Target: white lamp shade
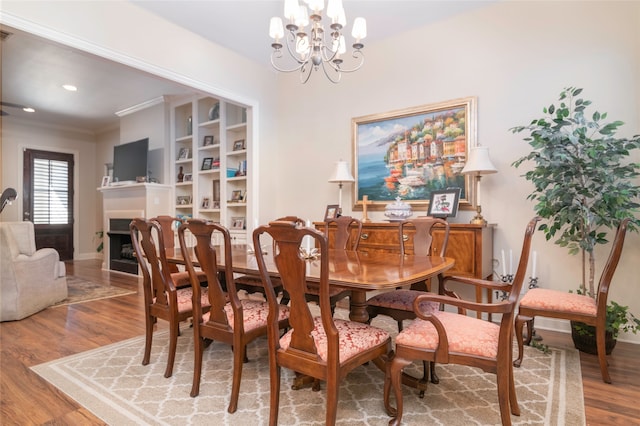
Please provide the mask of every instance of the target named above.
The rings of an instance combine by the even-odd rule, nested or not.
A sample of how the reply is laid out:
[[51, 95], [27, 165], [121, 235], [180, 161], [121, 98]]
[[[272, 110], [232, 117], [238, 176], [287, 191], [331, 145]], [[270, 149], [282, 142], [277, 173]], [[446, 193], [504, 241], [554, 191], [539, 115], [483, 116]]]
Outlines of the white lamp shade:
[[328, 182], [340, 183], [345, 182], [352, 182], [356, 181], [349, 170], [349, 166], [347, 162], [341, 160], [336, 162], [336, 166], [334, 172]]
[[270, 21], [270, 26], [269, 33], [270, 37], [276, 40], [283, 38], [284, 34], [283, 24], [281, 18], [277, 17], [272, 17]]
[[488, 148], [479, 146], [471, 148], [467, 161], [461, 173], [466, 174], [471, 174], [480, 175], [496, 173], [497, 170], [490, 160]]
[[352, 36], [357, 40], [361, 40], [365, 38], [367, 34], [366, 22], [365, 18], [359, 17], [357, 17], [354, 21], [352, 32]]

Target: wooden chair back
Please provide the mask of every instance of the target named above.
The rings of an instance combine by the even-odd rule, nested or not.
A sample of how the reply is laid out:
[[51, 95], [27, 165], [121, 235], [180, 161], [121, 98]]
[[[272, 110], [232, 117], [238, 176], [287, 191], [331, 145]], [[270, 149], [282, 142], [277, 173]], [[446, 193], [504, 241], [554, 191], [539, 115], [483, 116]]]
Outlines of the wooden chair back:
[[[190, 278], [193, 295], [193, 300], [200, 300], [202, 289], [192, 257], [194, 253], [200, 269], [206, 277], [210, 306], [209, 321], [217, 324], [221, 331], [233, 333], [232, 329], [228, 323], [224, 308], [228, 300], [236, 313], [235, 321], [240, 325], [238, 329], [242, 329], [243, 318], [241, 305], [238, 298], [234, 280], [231, 250], [231, 241], [229, 231], [223, 226], [217, 223], [205, 221], [200, 219], [189, 219], [178, 228], [178, 239], [185, 262], [185, 266]], [[193, 312], [193, 326], [197, 336], [202, 323], [203, 311], [201, 305], [195, 302]], [[223, 271], [218, 269], [218, 257], [220, 256], [212, 242], [218, 240], [213, 234], [220, 234], [222, 243], [221, 248], [225, 263]], [[195, 244], [192, 248], [187, 245], [185, 235], [188, 231], [194, 237]], [[225, 284], [219, 281], [220, 272], [224, 272]]]
[[133, 248], [136, 254], [136, 258], [142, 272], [145, 304], [145, 309], [149, 309], [152, 304], [168, 306], [167, 292], [175, 289], [174, 284], [171, 278], [168, 264], [163, 251], [157, 248], [164, 247], [163, 231], [157, 221], [140, 218], [133, 218], [130, 224], [130, 230]]
[[406, 243], [408, 239], [405, 234], [407, 225], [413, 225], [415, 229], [413, 237], [413, 255], [426, 256], [431, 255], [431, 250], [433, 239], [433, 233], [434, 227], [444, 227], [444, 237], [439, 256], [445, 257], [449, 236], [449, 223], [443, 219], [431, 217], [417, 217], [419, 218], [410, 219], [400, 222], [399, 228], [400, 252], [404, 255], [406, 251]]
[[[324, 226], [324, 231], [325, 235], [329, 236], [329, 229], [330, 225], [335, 223], [336, 227], [333, 240], [332, 247], [337, 249], [358, 250], [362, 232], [362, 223], [359, 219], [348, 216], [338, 216], [340, 217], [327, 219]], [[352, 233], [352, 227], [355, 227], [355, 233]]]
[[[334, 325], [329, 303], [329, 297], [327, 239], [323, 234], [314, 229], [296, 226], [296, 222], [288, 221], [275, 221], [266, 226], [261, 226], [254, 231], [254, 244], [258, 266], [266, 289], [267, 300], [270, 311], [276, 312], [278, 302], [273, 288], [272, 279], [269, 274], [265, 262], [260, 243], [264, 234], [269, 235], [273, 241], [273, 258], [279, 273], [279, 280], [285, 290], [289, 295], [290, 316], [289, 322], [293, 330], [292, 334], [291, 347], [296, 349], [301, 358], [310, 357], [315, 359], [317, 354], [311, 332], [314, 327], [313, 316], [310, 311], [305, 295], [307, 288], [306, 272], [308, 260], [300, 255], [300, 247], [305, 236], [310, 236], [314, 241], [321, 255], [317, 260], [320, 264], [319, 299], [322, 322], [327, 332], [329, 353], [336, 357], [338, 352], [337, 341], [337, 331]], [[270, 349], [279, 349], [279, 337], [275, 322], [270, 318], [269, 323], [269, 335]]]
[[620, 222], [617, 228], [611, 250], [599, 281], [596, 299], [596, 303], [598, 314], [597, 322], [604, 327], [606, 324], [606, 317], [609, 289], [620, 259], [630, 218], [626, 218]]

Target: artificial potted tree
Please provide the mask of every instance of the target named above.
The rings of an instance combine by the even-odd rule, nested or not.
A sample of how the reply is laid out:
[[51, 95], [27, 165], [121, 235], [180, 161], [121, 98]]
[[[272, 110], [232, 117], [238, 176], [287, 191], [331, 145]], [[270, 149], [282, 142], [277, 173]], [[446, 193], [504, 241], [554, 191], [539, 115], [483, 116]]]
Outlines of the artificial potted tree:
[[[568, 249], [571, 255], [582, 254], [582, 278], [578, 291], [595, 297], [595, 245], [608, 243], [606, 237], [607, 231], [617, 227], [621, 219], [630, 218], [629, 229], [637, 231], [640, 221], [637, 216], [640, 205], [640, 186], [637, 181], [640, 174], [640, 163], [632, 163], [629, 158], [632, 151], [640, 148], [640, 134], [629, 138], [616, 137], [616, 131], [624, 124], [620, 121], [604, 122], [607, 113], [593, 112], [590, 117], [585, 112], [591, 101], [580, 98], [581, 88], [567, 87], [560, 93], [558, 106], [552, 104], [543, 109], [544, 116], [534, 120], [527, 126], [519, 126], [509, 129], [514, 133], [526, 132], [530, 135], [524, 138], [534, 150], [512, 163], [516, 168], [525, 162], [533, 162], [533, 168], [525, 173], [524, 177], [533, 183], [535, 189], [527, 198], [536, 202], [535, 212], [548, 221], [539, 227], [548, 240], [557, 236], [555, 243]], [[640, 321], [629, 312], [627, 307], [612, 301], [607, 305], [607, 329], [614, 341], [607, 353], [611, 350], [620, 331], [636, 333], [640, 328]], [[579, 349], [589, 352], [588, 346], [575, 340], [582, 336], [587, 337], [594, 336], [593, 329], [585, 324], [572, 323], [574, 342]]]

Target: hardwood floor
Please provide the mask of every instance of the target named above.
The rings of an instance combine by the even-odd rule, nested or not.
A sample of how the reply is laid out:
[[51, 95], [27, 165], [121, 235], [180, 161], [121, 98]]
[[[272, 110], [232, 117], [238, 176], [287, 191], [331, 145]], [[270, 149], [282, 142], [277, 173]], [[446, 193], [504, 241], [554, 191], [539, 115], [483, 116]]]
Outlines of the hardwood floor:
[[[0, 323], [0, 425], [100, 425], [104, 423], [31, 371], [30, 367], [42, 363], [144, 334], [143, 313], [141, 286], [136, 277], [100, 270], [100, 262], [90, 260], [67, 262], [68, 274], [121, 287], [138, 289], [138, 293], [130, 295], [73, 305], [50, 308], [20, 321]], [[640, 345], [619, 342], [609, 360], [613, 385], [602, 383], [596, 355], [581, 354], [581, 362], [587, 425], [640, 425]], [[539, 331], [544, 343], [557, 347], [572, 347], [571, 337], [562, 333]], [[159, 327], [163, 328], [167, 325], [160, 322]]]

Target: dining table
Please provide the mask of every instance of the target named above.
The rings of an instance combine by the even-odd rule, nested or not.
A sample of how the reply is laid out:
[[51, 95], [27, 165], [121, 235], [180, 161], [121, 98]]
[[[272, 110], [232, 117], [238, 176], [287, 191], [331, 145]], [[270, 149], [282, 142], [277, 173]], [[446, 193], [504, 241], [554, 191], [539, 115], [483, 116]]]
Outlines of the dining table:
[[[440, 256], [417, 256], [405, 254], [329, 249], [328, 253], [329, 271], [329, 284], [351, 289], [349, 318], [353, 321], [365, 323], [369, 320], [366, 301], [367, 292], [392, 290], [436, 277], [454, 266], [454, 259]], [[249, 245], [241, 244], [232, 244], [232, 266], [235, 273], [259, 276], [257, 261], [253, 248]], [[316, 258], [310, 257], [307, 263], [306, 279], [310, 282], [319, 281], [320, 271], [320, 263]], [[165, 249], [168, 263], [185, 264], [181, 251], [179, 247]], [[264, 247], [267, 270], [272, 277], [278, 278], [278, 272], [273, 260], [272, 251]], [[220, 268], [225, 264], [224, 251], [218, 246], [214, 246]], [[198, 266], [196, 257], [191, 255], [194, 265]]]

